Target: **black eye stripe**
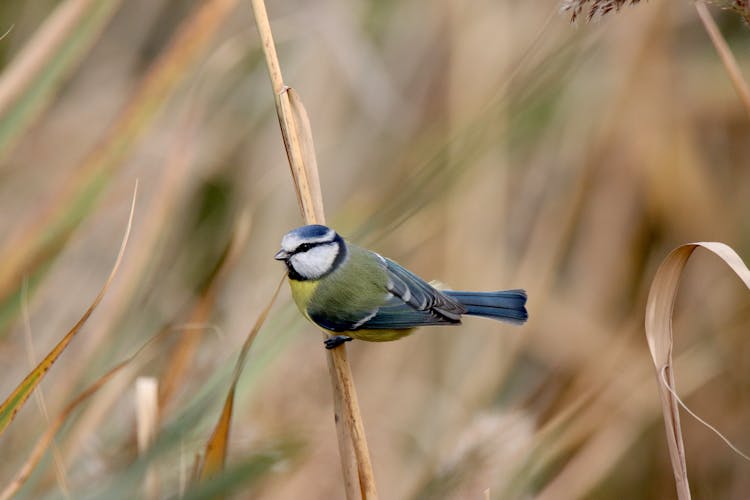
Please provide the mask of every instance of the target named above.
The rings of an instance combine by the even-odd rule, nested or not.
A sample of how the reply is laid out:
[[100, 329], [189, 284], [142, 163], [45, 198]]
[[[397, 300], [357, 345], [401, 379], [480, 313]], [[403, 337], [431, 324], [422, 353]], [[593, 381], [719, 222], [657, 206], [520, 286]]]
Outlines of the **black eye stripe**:
[[291, 253], [295, 254], [298, 253], [304, 252], [316, 247], [321, 246], [331, 245], [335, 241], [319, 241], [321, 242], [302, 243], [295, 248]]
[[304, 243], [300, 245], [295, 249], [294, 253], [303, 252], [308, 250], [317, 245], [309, 243], [308, 243]]

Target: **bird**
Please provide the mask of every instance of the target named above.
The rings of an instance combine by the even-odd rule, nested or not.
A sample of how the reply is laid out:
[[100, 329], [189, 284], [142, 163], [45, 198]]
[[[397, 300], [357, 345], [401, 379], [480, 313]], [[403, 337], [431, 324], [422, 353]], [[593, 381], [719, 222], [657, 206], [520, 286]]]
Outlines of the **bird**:
[[438, 325], [459, 325], [464, 315], [477, 316], [519, 324], [528, 320], [526, 291], [520, 289], [486, 292], [440, 290], [392, 260], [347, 241], [334, 230], [324, 225], [313, 224], [299, 227], [286, 233], [281, 240], [281, 248], [273, 257], [285, 264], [293, 299], [302, 314], [329, 334], [324, 343], [325, 348], [332, 349], [353, 339], [375, 342], [396, 340], [412, 333], [416, 327]]

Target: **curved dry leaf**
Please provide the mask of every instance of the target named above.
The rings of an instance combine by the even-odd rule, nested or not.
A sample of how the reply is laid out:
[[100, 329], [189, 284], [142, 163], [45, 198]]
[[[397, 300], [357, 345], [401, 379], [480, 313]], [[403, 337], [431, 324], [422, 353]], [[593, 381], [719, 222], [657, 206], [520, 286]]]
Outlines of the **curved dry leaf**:
[[671, 252], [660, 265], [652, 282], [646, 307], [645, 328], [647, 340], [657, 374], [657, 379], [667, 435], [668, 446], [679, 500], [689, 499], [690, 495], [679, 414], [679, 404], [675, 390], [674, 374], [672, 368], [672, 353], [673, 345], [672, 316], [680, 279], [688, 260], [697, 247], [705, 248], [723, 260], [750, 289], [750, 271], [743, 261], [731, 247], [719, 242], [698, 242], [680, 246]]
[[199, 478], [203, 481], [211, 478], [223, 470], [225, 465], [234, 399], [237, 384], [248, 353], [252, 344], [268, 315], [286, 278], [285, 274], [277, 286], [270, 300], [257, 319], [242, 346], [233, 375], [232, 381], [219, 419], [206, 445], [203, 464]]
[[115, 263], [108, 277], [97, 296], [79, 320], [47, 355], [24, 379], [0, 406], [0, 435], [4, 432], [17, 413], [48, 371], [86, 322], [101, 301], [112, 282], [120, 266], [129, 237], [132, 225], [138, 188], [138, 183], [136, 180], [127, 226]]

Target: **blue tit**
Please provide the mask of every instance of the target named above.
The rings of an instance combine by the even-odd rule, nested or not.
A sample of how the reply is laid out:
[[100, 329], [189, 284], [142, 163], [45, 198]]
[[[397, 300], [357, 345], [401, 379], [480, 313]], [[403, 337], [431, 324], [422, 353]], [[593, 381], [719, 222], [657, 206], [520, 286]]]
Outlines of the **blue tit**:
[[353, 338], [368, 341], [392, 341], [408, 335], [417, 327], [431, 325], [459, 325], [463, 315], [478, 316], [520, 324], [527, 320], [526, 293], [522, 290], [486, 292], [473, 292], [438, 290], [399, 264], [376, 253], [347, 242], [334, 230], [322, 225], [306, 225], [293, 230], [284, 235], [274, 259], [285, 262], [293, 299], [304, 316], [332, 335], [325, 341], [325, 347], [331, 349]]

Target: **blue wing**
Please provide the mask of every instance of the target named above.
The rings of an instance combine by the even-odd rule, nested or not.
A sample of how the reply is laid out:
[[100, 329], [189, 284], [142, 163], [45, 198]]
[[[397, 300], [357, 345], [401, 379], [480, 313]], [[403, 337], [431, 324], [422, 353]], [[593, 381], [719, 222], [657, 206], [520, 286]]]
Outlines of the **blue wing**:
[[440, 292], [416, 275], [391, 260], [378, 256], [384, 261], [389, 280], [387, 287], [388, 291], [418, 311], [431, 311], [455, 320], [460, 320], [460, 316], [466, 312], [465, 308], [457, 301]]
[[396, 263], [374, 253], [381, 262], [388, 276], [387, 286], [383, 292], [387, 297], [383, 305], [373, 310], [350, 312], [344, 316], [333, 317], [323, 311], [307, 311], [311, 319], [316, 323], [326, 329], [337, 332], [353, 331], [363, 329], [406, 329], [420, 326], [459, 323], [462, 314], [466, 313], [466, 308], [456, 300], [438, 291], [422, 279]]
[[371, 313], [371, 317], [363, 319], [356, 329], [402, 329], [428, 325], [451, 324], [460, 323], [461, 315], [467, 311], [459, 302], [443, 294], [417, 276], [393, 261], [377, 255], [383, 263], [388, 274], [387, 291], [392, 295], [385, 304]]
[[456, 320], [452, 319], [431, 311], [425, 311], [415, 310], [412, 306], [402, 303], [401, 305], [385, 306], [378, 309], [373, 316], [360, 325], [357, 329], [407, 329], [422, 326], [460, 323], [460, 319]]

